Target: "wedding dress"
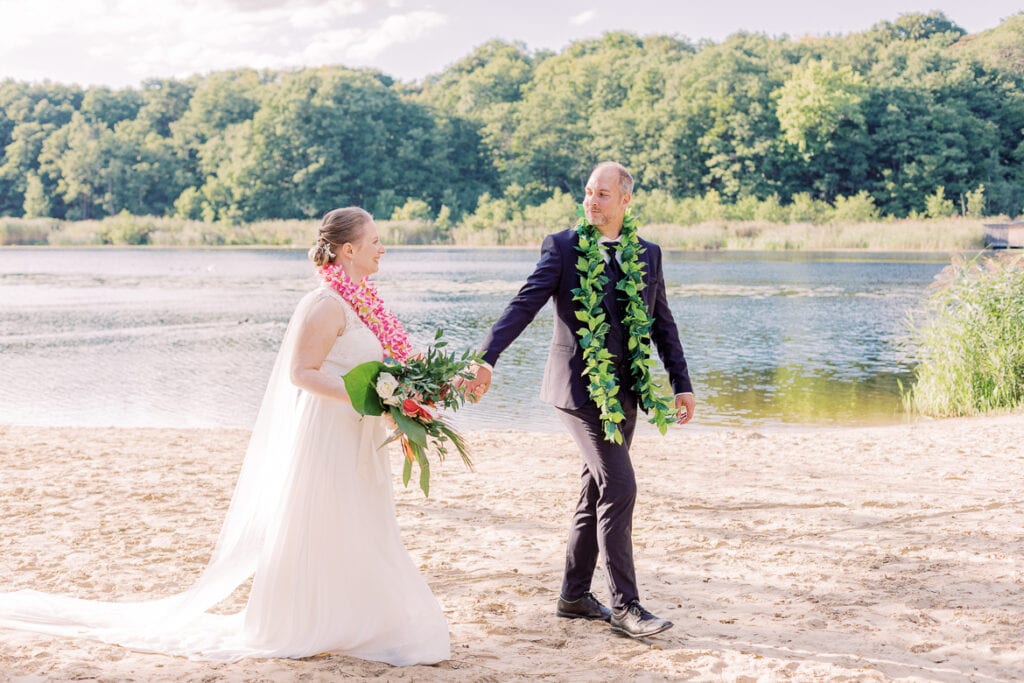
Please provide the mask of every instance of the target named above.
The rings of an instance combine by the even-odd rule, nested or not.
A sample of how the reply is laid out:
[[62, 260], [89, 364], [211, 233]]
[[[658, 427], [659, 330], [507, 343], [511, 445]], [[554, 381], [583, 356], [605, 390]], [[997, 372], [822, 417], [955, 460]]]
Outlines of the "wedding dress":
[[[440, 607], [403, 545], [393, 508], [391, 468], [387, 456], [377, 448], [387, 437], [380, 417], [362, 417], [348, 404], [307, 393], [290, 384], [289, 367], [298, 325], [310, 305], [322, 297], [343, 298], [331, 289], [324, 286], [306, 295], [294, 313], [276, 361], [221, 533], [209, 564], [195, 584], [183, 593], [159, 600], [123, 603], [90, 601], [26, 590], [0, 595], [0, 627], [103, 640], [139, 650], [230, 662], [247, 657], [303, 657], [329, 652], [398, 665], [439, 662], [450, 657], [448, 625]], [[382, 358], [382, 345], [345, 302], [346, 326], [325, 360], [322, 368], [340, 376], [359, 363]], [[239, 614], [223, 615], [207, 612], [252, 576], [253, 581], [247, 605]]]

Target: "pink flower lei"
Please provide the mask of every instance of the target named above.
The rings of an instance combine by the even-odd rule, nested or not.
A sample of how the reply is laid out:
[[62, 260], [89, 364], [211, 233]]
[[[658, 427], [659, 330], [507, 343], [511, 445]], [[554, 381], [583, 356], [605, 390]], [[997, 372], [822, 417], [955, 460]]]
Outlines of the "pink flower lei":
[[379, 340], [384, 349], [385, 355], [393, 358], [399, 362], [403, 362], [413, 353], [408, 336], [401, 323], [385, 305], [378, 293], [375, 284], [366, 277], [358, 285], [346, 274], [340, 265], [325, 265], [318, 271], [326, 284], [341, 295], [344, 300], [353, 308], [359, 318]]

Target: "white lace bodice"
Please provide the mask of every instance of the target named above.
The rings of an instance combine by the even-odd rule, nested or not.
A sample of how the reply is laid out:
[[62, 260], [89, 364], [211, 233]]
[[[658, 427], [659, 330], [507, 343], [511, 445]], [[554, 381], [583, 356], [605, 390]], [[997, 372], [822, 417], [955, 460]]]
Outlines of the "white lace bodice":
[[322, 286], [316, 292], [316, 296], [332, 297], [343, 303], [346, 317], [345, 331], [335, 341], [324, 362], [324, 368], [342, 375], [358, 365], [370, 361], [383, 359], [383, 348], [378, 339], [359, 317], [351, 306], [334, 290], [327, 286]]

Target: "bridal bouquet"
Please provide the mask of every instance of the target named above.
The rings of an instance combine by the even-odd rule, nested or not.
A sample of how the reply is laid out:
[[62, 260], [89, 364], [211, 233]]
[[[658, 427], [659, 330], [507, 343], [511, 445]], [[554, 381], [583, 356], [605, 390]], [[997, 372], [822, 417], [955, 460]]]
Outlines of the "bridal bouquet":
[[464, 405], [466, 399], [464, 390], [453, 385], [456, 377], [473, 378], [467, 369], [470, 363], [478, 360], [476, 353], [466, 351], [459, 355], [441, 350], [448, 345], [443, 339], [443, 330], [438, 329], [433, 344], [424, 355], [411, 356], [401, 363], [388, 357], [385, 362], [373, 361], [358, 365], [342, 377], [355, 410], [363, 415], [390, 415], [397, 427], [383, 445], [396, 441], [400, 443], [404, 452], [403, 483], [408, 487], [414, 461], [420, 468], [419, 484], [425, 495], [429, 495], [430, 465], [426, 454], [432, 450], [442, 462], [452, 446], [458, 452], [468, 469], [473, 469], [465, 441], [440, 415], [444, 409], [455, 411]]

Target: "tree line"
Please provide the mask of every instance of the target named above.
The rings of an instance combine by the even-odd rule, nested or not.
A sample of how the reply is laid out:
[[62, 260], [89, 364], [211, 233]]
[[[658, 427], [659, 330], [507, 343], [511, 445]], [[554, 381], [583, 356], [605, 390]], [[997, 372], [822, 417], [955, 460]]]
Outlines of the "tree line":
[[524, 213], [553, 218], [578, 199], [590, 168], [599, 160], [620, 159], [635, 172], [639, 207], [646, 219], [683, 224], [707, 219], [709, 214], [779, 220], [828, 207], [859, 217], [1020, 214], [1024, 200], [1024, 13], [1009, 18], [993, 30], [971, 35], [941, 13], [904, 15], [855, 34], [798, 39], [740, 32], [719, 43], [616, 32], [571, 44], [561, 52], [532, 51], [522, 44], [494, 40], [421, 83], [402, 83], [379, 71], [329, 67], [284, 71], [240, 69], [183, 79], [155, 79], [127, 89], [2, 81], [0, 89], [0, 216], [81, 220], [124, 213], [237, 223], [269, 219], [313, 218], [336, 206], [358, 204], [381, 218], [418, 219], [485, 227]]

